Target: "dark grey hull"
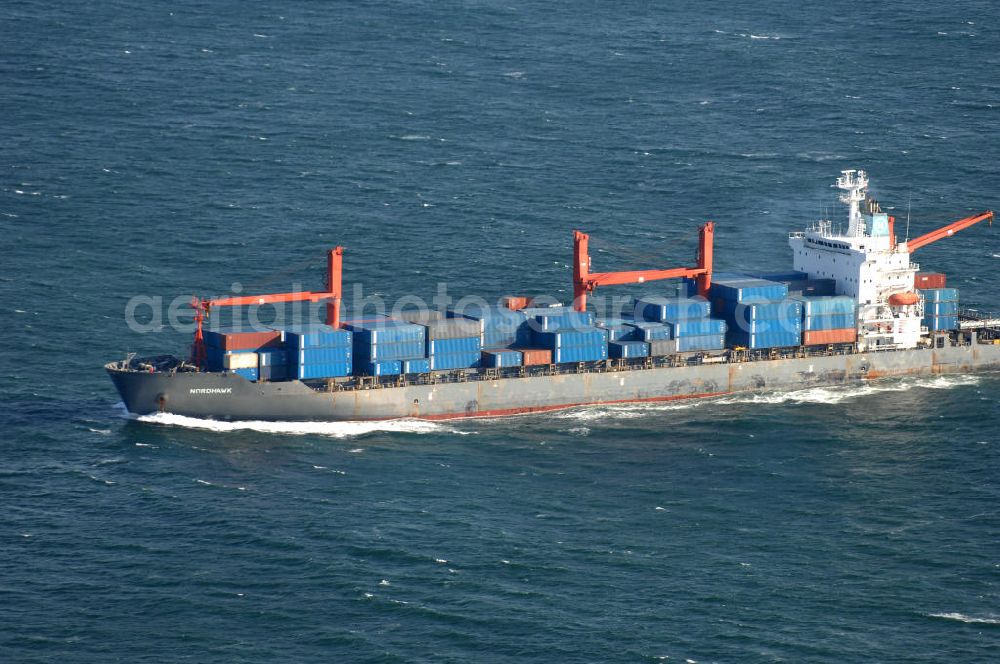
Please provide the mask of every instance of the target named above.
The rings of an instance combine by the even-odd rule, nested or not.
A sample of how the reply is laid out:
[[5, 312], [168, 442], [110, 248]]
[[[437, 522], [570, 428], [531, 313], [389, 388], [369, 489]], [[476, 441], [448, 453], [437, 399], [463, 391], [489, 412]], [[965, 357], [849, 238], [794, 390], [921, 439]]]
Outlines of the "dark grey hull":
[[233, 374], [190, 372], [154, 372], [123, 369], [118, 362], [106, 367], [129, 412], [141, 415], [163, 411], [191, 417], [227, 420], [304, 421], [376, 420], [410, 417], [426, 419], [497, 416], [554, 410], [581, 405], [685, 399], [751, 391], [792, 390], [820, 386], [840, 385], [894, 376], [969, 372], [1000, 369], [1000, 345], [977, 343], [974, 336], [971, 344], [922, 349], [739, 362], [723, 361], [685, 366], [594, 371], [538, 376], [385, 386], [319, 391], [298, 381], [253, 383]]

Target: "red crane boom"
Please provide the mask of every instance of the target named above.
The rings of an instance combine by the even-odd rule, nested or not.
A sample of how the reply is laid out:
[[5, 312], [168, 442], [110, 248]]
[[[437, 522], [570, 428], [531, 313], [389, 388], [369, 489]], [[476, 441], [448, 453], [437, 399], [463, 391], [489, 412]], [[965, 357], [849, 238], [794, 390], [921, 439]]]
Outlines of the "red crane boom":
[[327, 253], [327, 291], [321, 292], [304, 291], [300, 292], [239, 296], [212, 299], [192, 298], [191, 306], [195, 311], [196, 330], [192, 350], [192, 361], [199, 367], [203, 366], [205, 355], [203, 331], [203, 321], [213, 307], [228, 307], [258, 305], [302, 301], [317, 302], [324, 299], [332, 300], [327, 304], [326, 324], [334, 328], [340, 328], [340, 313], [342, 297], [342, 277], [343, 247], [338, 246]]
[[613, 272], [590, 272], [591, 262], [589, 251], [589, 235], [574, 230], [574, 308], [578, 311], [586, 311], [586, 295], [599, 286], [603, 286], [642, 283], [649, 281], [678, 278], [693, 278], [697, 280], [698, 294], [707, 297], [711, 282], [713, 255], [714, 222], [710, 221], [702, 226], [699, 233], [699, 249], [697, 259], [697, 267], [668, 269]]
[[937, 241], [951, 236], [955, 233], [970, 227], [980, 222], [988, 219], [991, 225], [995, 214], [991, 211], [986, 211], [979, 214], [967, 217], [954, 222], [948, 225], [911, 240], [906, 243], [909, 252], [913, 252], [922, 247]]

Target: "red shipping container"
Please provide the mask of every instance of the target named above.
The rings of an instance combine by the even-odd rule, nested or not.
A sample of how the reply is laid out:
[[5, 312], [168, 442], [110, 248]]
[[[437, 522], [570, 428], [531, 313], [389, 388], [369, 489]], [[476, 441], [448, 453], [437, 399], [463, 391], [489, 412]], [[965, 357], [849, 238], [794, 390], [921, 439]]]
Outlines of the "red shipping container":
[[549, 349], [531, 349], [519, 348], [523, 355], [523, 366], [544, 365], [552, 364], [552, 351]]
[[915, 288], [920, 289], [937, 289], [946, 287], [946, 275], [942, 273], [917, 273], [915, 276]]
[[856, 341], [857, 333], [856, 329], [852, 328], [843, 328], [841, 329], [806, 331], [803, 332], [803, 345], [823, 345], [841, 343], [852, 343]]
[[529, 303], [529, 298], [522, 296], [508, 296], [503, 298], [503, 307], [513, 310], [518, 310], [526, 308]]
[[206, 345], [213, 346], [226, 351], [239, 350], [255, 350], [261, 348], [281, 347], [281, 332], [276, 330], [269, 331], [227, 332], [204, 331], [204, 337]]

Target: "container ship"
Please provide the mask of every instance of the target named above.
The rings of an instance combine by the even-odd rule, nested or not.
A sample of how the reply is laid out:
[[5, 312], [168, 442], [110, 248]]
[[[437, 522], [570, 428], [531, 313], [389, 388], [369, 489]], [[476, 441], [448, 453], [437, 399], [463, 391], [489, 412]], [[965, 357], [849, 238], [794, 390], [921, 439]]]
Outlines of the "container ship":
[[[343, 248], [328, 252], [325, 290], [192, 300], [197, 328], [189, 356], [131, 357], [105, 365], [129, 412], [141, 415], [162, 412], [219, 420], [330, 421], [406, 418], [439, 419], [512, 415], [596, 404], [661, 401], [716, 396], [745, 391], [786, 390], [845, 384], [897, 376], [1000, 369], [1000, 319], [959, 307], [959, 294], [940, 273], [921, 272], [911, 254], [926, 246], [993, 217], [991, 210], [970, 216], [918, 237], [898, 240], [895, 221], [869, 193], [866, 172], [848, 169], [835, 182], [848, 216], [841, 224], [821, 220], [805, 231], [789, 233], [792, 269], [772, 274], [713, 273], [713, 222], [701, 226], [695, 267], [618, 272], [592, 271], [587, 234], [574, 231], [573, 305], [543, 306], [527, 297], [507, 297], [497, 304], [421, 311], [398, 315], [341, 316]], [[325, 304], [325, 322], [254, 329], [212, 329], [210, 313], [221, 308], [308, 301]], [[639, 284], [668, 279], [660, 295], [638, 297], [617, 316], [599, 319], [588, 308], [588, 297], [599, 287]]]

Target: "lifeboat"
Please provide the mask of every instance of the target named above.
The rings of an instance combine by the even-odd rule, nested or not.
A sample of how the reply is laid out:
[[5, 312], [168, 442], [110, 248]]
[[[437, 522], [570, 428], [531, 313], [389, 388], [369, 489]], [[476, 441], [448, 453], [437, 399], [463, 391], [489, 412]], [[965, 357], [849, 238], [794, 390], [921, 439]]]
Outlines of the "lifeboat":
[[902, 293], [898, 293], [891, 295], [888, 299], [888, 304], [895, 306], [904, 306], [917, 304], [919, 300], [918, 294], [914, 292], [904, 292]]

